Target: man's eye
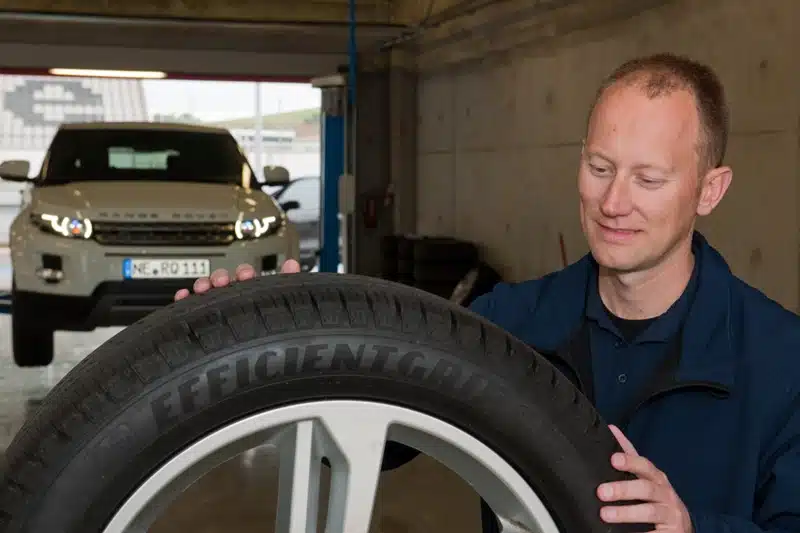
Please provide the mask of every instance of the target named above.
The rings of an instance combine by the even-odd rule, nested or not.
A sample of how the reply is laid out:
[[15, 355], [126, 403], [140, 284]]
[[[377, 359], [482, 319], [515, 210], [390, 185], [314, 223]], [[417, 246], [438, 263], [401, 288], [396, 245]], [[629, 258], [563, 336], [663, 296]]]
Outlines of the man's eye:
[[589, 167], [593, 174], [598, 175], [608, 174], [608, 169], [606, 168], [593, 165], [590, 164]]
[[639, 182], [646, 187], [650, 188], [654, 188], [660, 186], [664, 181], [659, 179], [654, 179], [646, 177], [639, 177]]

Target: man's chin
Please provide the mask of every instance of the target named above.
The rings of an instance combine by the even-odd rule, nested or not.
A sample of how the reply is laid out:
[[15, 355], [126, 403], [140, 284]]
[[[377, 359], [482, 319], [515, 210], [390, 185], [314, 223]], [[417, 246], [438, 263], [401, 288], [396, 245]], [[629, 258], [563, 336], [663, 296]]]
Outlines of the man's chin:
[[630, 252], [630, 250], [623, 250], [617, 246], [599, 245], [595, 244], [591, 247], [591, 252], [594, 259], [600, 266], [606, 269], [617, 272], [629, 272], [637, 269], [640, 262]]

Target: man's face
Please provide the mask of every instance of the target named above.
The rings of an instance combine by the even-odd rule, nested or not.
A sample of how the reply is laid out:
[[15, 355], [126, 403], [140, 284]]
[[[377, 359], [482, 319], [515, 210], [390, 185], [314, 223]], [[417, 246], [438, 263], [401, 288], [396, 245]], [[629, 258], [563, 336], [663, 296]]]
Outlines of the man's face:
[[653, 267], [692, 234], [700, 196], [700, 182], [697, 145], [700, 125], [694, 99], [689, 92], [681, 90], [651, 99], [637, 86], [619, 84], [608, 89], [597, 104], [590, 120], [579, 172], [579, 189], [582, 226], [594, 258], [603, 266], [619, 272], [642, 271]]

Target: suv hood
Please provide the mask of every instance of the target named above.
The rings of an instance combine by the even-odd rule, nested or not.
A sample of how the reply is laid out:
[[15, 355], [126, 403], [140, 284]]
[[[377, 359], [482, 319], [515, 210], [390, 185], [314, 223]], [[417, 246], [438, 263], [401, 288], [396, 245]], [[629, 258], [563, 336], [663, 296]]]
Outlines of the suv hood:
[[267, 216], [276, 215], [281, 211], [272, 197], [257, 189], [248, 190], [235, 185], [184, 182], [180, 183], [164, 182], [77, 182], [61, 185], [48, 186], [32, 189], [30, 210], [37, 213], [49, 212], [66, 215], [74, 212], [76, 216], [99, 220], [106, 219], [141, 219], [145, 214], [149, 220], [184, 218], [197, 220], [210, 219], [235, 219], [241, 214], [251, 213], [256, 216]]

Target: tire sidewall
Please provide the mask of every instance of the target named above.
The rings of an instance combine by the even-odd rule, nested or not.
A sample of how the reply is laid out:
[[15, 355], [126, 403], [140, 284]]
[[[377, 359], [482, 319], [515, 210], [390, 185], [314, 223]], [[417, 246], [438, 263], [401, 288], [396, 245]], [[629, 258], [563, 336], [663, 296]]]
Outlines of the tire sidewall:
[[[40, 497], [26, 508], [27, 517], [12, 531], [82, 533], [101, 532], [122, 502], [161, 464], [203, 436], [248, 415], [289, 404], [316, 400], [353, 399], [380, 401], [424, 412], [467, 431], [504, 457], [533, 486], [565, 531], [610, 531], [596, 519], [599, 503], [593, 493], [597, 482], [613, 476], [610, 467], [591, 461], [561, 429], [550, 398], [521, 393], [512, 370], [500, 364], [476, 365], [444, 348], [412, 342], [406, 338], [366, 331], [338, 330], [290, 333], [239, 345], [234, 349], [206, 356], [149, 384], [106, 424], [72, 445], [72, 450]], [[361, 353], [361, 359], [355, 366], [343, 364]]]

